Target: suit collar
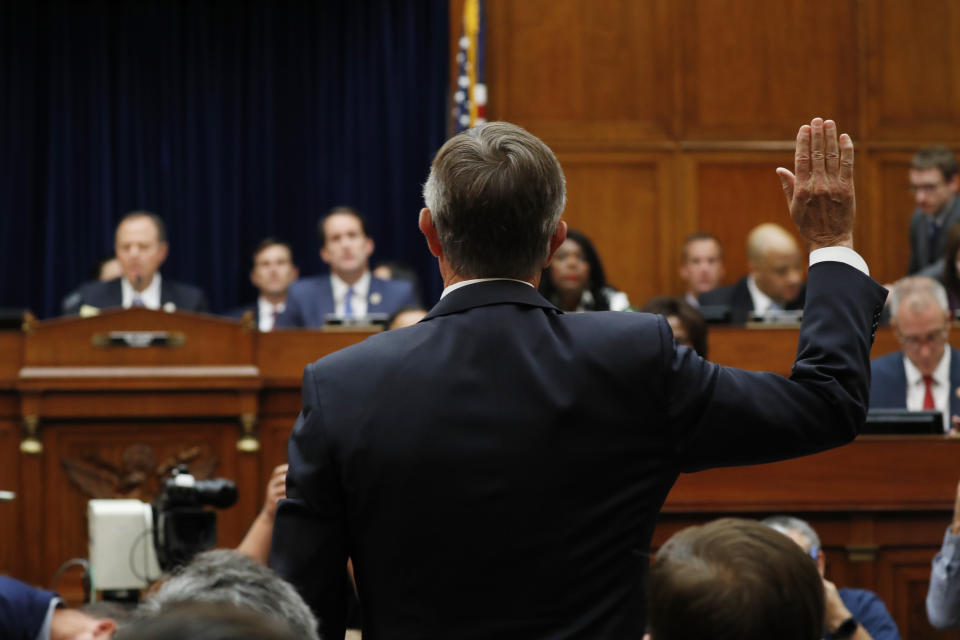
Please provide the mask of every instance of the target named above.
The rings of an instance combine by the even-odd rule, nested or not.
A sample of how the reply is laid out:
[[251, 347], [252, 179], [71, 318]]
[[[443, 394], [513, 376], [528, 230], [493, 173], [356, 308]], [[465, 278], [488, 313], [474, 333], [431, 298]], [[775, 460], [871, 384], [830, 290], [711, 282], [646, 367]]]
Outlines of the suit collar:
[[431, 310], [424, 320], [428, 320], [438, 316], [461, 312], [472, 308], [497, 304], [512, 304], [543, 308], [559, 313], [563, 313], [541, 296], [537, 290], [527, 284], [511, 280], [490, 280], [467, 285], [452, 291], [442, 298]]

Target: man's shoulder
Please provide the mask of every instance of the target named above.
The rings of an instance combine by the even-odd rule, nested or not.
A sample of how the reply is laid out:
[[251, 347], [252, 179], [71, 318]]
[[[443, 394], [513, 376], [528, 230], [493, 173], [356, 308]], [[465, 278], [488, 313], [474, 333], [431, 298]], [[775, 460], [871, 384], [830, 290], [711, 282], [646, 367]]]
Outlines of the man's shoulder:
[[324, 274], [301, 278], [292, 283], [288, 290], [288, 296], [310, 295], [314, 295], [321, 290], [332, 290], [330, 284], [329, 275]]
[[704, 293], [699, 296], [700, 305], [709, 305], [730, 304], [741, 291], [748, 291], [746, 283], [746, 276], [743, 276], [735, 283], [731, 285], [720, 287]]
[[225, 313], [224, 316], [232, 318], [241, 318], [247, 311], [254, 313], [256, 316], [258, 309], [258, 304], [254, 302], [230, 310]]
[[205, 294], [202, 289], [195, 285], [185, 283], [171, 280], [164, 278], [161, 283], [161, 300], [167, 299], [173, 302], [179, 309], [187, 311], [207, 311], [207, 303]]
[[871, 362], [871, 367], [874, 372], [879, 371], [887, 371], [899, 366], [899, 368], [903, 366], [903, 351], [895, 351], [873, 359]]

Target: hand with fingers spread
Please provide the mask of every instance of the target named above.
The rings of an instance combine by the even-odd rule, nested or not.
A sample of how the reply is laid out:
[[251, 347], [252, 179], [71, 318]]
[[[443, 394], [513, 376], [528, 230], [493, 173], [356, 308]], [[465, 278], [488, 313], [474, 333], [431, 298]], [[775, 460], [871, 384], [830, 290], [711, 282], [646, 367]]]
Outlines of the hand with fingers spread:
[[810, 125], [803, 125], [797, 135], [794, 174], [784, 168], [777, 169], [792, 217], [801, 235], [809, 244], [810, 250], [833, 246], [853, 247], [853, 226], [855, 215], [855, 198], [853, 172], [854, 152], [852, 140], [847, 134], [838, 135], [835, 121], [814, 118]]

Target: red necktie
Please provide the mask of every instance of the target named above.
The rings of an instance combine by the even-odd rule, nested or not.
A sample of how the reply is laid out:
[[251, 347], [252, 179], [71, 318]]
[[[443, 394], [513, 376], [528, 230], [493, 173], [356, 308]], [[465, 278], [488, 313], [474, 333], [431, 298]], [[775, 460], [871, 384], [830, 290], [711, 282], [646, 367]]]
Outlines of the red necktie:
[[925, 391], [923, 403], [923, 410], [934, 410], [935, 406], [932, 391], [932, 387], [933, 379], [931, 375], [922, 376], [925, 384]]

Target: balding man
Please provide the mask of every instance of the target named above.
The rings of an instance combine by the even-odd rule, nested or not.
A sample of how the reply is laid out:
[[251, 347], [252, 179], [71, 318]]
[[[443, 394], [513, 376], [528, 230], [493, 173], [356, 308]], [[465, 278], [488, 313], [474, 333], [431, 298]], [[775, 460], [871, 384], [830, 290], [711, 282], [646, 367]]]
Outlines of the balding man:
[[901, 350], [873, 360], [871, 364], [872, 375], [870, 399], [870, 408], [898, 408], [912, 410], [936, 410], [943, 412], [945, 432], [950, 429], [951, 417], [960, 414], [960, 399], [955, 392], [960, 384], [960, 352], [948, 346], [950, 315], [946, 292], [940, 283], [930, 278], [917, 276], [900, 280], [893, 290], [890, 303], [891, 323], [897, 334]]
[[747, 246], [749, 273], [732, 286], [717, 289], [701, 295], [700, 302], [703, 306], [727, 306], [730, 310], [730, 322], [738, 324], [745, 323], [752, 316], [770, 315], [782, 310], [797, 310], [803, 308], [803, 281], [804, 273], [803, 256], [793, 236], [783, 228], [773, 223], [765, 223], [754, 228], [748, 235]]
[[94, 617], [80, 610], [64, 608], [62, 600], [53, 592], [40, 590], [8, 577], [0, 576], [0, 637], [4, 640], [109, 640], [116, 629], [116, 624], [112, 619]]
[[169, 248], [164, 223], [157, 215], [144, 211], [135, 211], [125, 215], [118, 225], [115, 238], [115, 253], [123, 273], [121, 277], [106, 282], [96, 281], [86, 283], [63, 301], [63, 314], [95, 315], [102, 308], [121, 307], [125, 308], [140, 307], [170, 311], [206, 312], [208, 307], [203, 291], [193, 286], [162, 279], [159, 269], [167, 257]]

